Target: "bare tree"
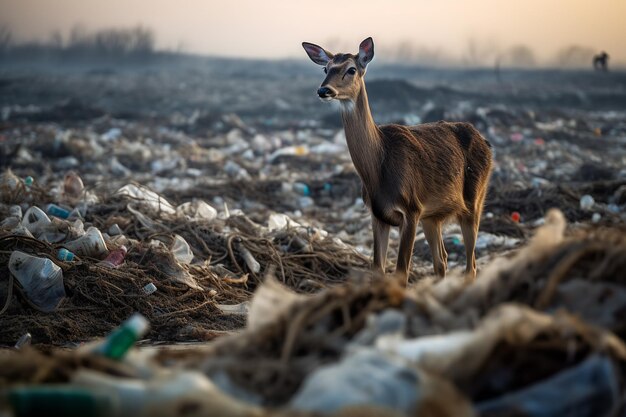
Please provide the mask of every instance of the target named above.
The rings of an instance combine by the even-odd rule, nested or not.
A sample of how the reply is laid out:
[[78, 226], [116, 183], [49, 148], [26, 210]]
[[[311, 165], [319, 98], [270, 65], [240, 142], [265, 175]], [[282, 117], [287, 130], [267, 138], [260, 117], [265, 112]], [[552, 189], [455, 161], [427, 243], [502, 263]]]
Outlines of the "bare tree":
[[11, 44], [12, 39], [12, 35], [11, 31], [7, 25], [0, 25], [0, 51], [4, 51], [8, 50]]
[[520, 68], [527, 68], [534, 67], [536, 63], [534, 52], [527, 46], [523, 45], [517, 45], [508, 49], [503, 55], [503, 61], [505, 65], [509, 65], [513, 67]]
[[568, 68], [580, 68], [589, 66], [595, 53], [594, 49], [578, 45], [571, 45], [560, 50], [556, 55], [555, 62], [558, 66]]
[[479, 41], [472, 37], [468, 42], [467, 50], [463, 59], [466, 65], [473, 66], [480, 66], [492, 62], [498, 54], [498, 49], [496, 43], [489, 41]]
[[60, 50], [64, 47], [63, 41], [63, 37], [60, 31], [58, 30], [54, 30], [50, 35], [49, 42], [50, 40], [50, 45], [54, 48], [58, 50]]

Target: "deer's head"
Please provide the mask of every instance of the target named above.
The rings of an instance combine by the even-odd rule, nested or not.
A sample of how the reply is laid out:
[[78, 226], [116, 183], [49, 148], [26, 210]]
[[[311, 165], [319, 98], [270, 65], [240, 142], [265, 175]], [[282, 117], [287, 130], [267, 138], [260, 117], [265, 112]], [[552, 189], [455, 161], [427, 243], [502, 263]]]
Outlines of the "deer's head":
[[342, 101], [350, 100], [354, 102], [361, 88], [361, 81], [365, 74], [367, 65], [374, 58], [374, 46], [372, 38], [370, 37], [361, 42], [358, 54], [333, 54], [321, 47], [312, 43], [304, 42], [302, 44], [310, 59], [315, 63], [324, 67], [325, 78], [317, 92], [320, 98], [325, 101], [329, 101], [335, 99]]

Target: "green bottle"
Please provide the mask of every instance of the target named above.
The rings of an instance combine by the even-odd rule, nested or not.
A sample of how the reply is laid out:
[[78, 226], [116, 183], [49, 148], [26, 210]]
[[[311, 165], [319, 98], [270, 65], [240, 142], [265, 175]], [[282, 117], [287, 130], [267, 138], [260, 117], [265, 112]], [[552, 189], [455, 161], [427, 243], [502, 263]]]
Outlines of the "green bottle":
[[138, 313], [134, 313], [131, 317], [126, 320], [122, 325], [109, 334], [102, 344], [98, 345], [93, 351], [109, 358], [118, 360], [124, 357], [127, 352], [142, 336], [146, 334], [149, 329], [149, 324], [146, 318], [142, 315]]
[[49, 415], [54, 415], [67, 417], [104, 416], [112, 414], [114, 404], [113, 399], [106, 395], [100, 394], [87, 390], [65, 385], [42, 385], [40, 386], [13, 388], [8, 391], [8, 402], [15, 417], [35, 417]]

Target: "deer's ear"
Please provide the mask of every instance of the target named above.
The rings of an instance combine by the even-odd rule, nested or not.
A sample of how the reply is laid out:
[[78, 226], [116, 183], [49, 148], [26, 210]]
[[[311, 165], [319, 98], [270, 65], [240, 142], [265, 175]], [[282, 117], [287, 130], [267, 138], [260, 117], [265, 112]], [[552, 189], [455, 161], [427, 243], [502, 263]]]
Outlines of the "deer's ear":
[[362, 41], [359, 47], [358, 62], [361, 67], [365, 69], [369, 62], [371, 62], [374, 56], [374, 47], [373, 38], [369, 37]]
[[311, 60], [316, 64], [324, 66], [333, 58], [333, 54], [327, 51], [321, 47], [317, 45], [303, 41], [302, 45]]

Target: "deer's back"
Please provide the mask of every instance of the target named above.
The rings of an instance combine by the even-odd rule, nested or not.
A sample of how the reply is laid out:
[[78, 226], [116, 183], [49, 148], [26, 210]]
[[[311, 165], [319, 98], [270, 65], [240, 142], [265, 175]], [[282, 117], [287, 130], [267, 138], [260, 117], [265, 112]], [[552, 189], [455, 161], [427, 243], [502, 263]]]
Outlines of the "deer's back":
[[489, 144], [471, 124], [439, 122], [413, 126], [385, 125], [379, 127], [383, 136], [384, 157], [382, 167], [380, 189], [385, 196], [386, 204], [394, 203], [405, 206], [407, 210], [421, 209], [424, 217], [445, 217], [470, 210], [480, 187], [486, 186], [491, 166], [491, 150]]

